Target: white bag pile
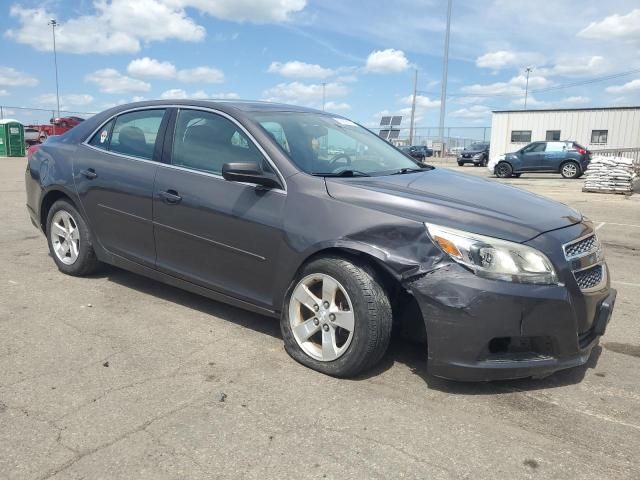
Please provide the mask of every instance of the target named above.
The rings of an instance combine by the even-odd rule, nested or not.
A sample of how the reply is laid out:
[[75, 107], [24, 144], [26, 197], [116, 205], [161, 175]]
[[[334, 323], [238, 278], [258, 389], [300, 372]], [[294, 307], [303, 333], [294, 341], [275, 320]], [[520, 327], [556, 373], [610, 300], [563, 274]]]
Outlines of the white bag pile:
[[609, 157], [596, 155], [592, 159], [585, 173], [586, 179], [584, 187], [584, 191], [597, 191], [619, 193], [631, 192], [637, 175], [634, 171], [633, 161], [631, 158], [619, 157]]

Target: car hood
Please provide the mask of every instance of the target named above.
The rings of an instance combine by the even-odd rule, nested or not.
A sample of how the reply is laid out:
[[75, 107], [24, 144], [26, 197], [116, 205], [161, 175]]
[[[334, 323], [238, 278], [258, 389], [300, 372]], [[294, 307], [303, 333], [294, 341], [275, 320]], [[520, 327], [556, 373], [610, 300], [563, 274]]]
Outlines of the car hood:
[[327, 190], [330, 196], [339, 200], [422, 222], [428, 222], [516, 242], [525, 242], [545, 232], [569, 226], [583, 221], [579, 212], [565, 205], [520, 189], [488, 180], [443, 169], [434, 169], [421, 172], [401, 175], [345, 178], [326, 178]]
[[469, 150], [465, 149], [461, 151], [461, 153], [470, 154], [474, 154], [483, 153], [487, 151], [486, 149], [478, 150]]

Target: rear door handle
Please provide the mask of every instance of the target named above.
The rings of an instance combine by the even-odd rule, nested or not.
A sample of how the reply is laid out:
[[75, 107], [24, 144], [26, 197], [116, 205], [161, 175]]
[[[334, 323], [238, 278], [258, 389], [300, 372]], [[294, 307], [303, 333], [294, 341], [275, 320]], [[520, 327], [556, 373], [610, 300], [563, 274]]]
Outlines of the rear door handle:
[[88, 168], [90, 169], [81, 170], [80, 173], [88, 179], [92, 180], [93, 179], [97, 178], [98, 175], [97, 174], [93, 168]]
[[177, 191], [173, 190], [166, 190], [168, 191], [163, 191], [159, 192], [159, 196], [163, 199], [165, 203], [171, 204], [175, 204], [179, 203], [182, 199], [183, 198], [179, 195]]

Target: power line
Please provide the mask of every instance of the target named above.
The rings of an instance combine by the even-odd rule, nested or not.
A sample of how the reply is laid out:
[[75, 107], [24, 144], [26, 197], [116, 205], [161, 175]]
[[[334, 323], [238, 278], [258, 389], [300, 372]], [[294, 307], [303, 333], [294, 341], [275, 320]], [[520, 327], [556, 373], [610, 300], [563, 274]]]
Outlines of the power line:
[[[640, 73], [640, 68], [632, 70], [600, 77], [595, 77], [590, 79], [537, 89], [529, 89], [529, 93], [543, 93], [560, 90], [573, 87], [592, 84], [607, 81], [634, 74]], [[479, 97], [486, 98], [509, 97], [518, 97], [522, 96], [522, 92], [514, 92], [512, 93], [496, 93], [492, 94], [484, 93], [453, 93], [447, 94], [447, 97], [455, 97], [466, 98]], [[419, 91], [420, 94], [433, 95], [438, 95], [438, 92]]]

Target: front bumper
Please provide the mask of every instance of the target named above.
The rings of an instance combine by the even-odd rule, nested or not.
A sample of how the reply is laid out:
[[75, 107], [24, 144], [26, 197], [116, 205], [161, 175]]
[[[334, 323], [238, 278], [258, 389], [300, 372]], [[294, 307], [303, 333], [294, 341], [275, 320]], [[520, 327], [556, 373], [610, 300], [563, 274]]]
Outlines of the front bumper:
[[[592, 350], [605, 330], [611, 316], [617, 293], [606, 284], [602, 290], [584, 296], [589, 308], [576, 308], [574, 295], [566, 286], [517, 284], [480, 278], [456, 264], [449, 264], [411, 282], [407, 285], [419, 304], [426, 326], [428, 341], [428, 371], [435, 376], [462, 381], [483, 381], [532, 377], [543, 377], [562, 369], [578, 366], [587, 363]], [[594, 317], [589, 319], [579, 318], [579, 311]]]

